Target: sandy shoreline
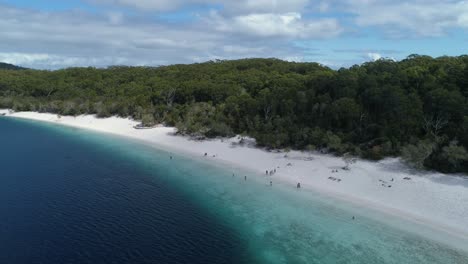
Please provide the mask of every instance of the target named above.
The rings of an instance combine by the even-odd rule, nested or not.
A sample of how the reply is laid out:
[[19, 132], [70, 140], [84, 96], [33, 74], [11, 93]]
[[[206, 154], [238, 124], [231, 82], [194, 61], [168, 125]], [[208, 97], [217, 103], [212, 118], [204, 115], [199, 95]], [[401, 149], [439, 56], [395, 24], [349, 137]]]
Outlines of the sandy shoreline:
[[[252, 171], [267, 177], [266, 181], [288, 185], [294, 188], [299, 181], [303, 189], [317, 191], [364, 206], [382, 211], [442, 230], [460, 238], [468, 238], [468, 178], [450, 176], [434, 172], [416, 172], [406, 167], [398, 159], [388, 159], [378, 162], [359, 160], [346, 171], [341, 168], [346, 165], [341, 158], [321, 154], [292, 151], [287, 153], [268, 152], [246, 144], [240, 147], [238, 138], [203, 141], [196, 141], [180, 136], [173, 136], [174, 128], [161, 127], [138, 130], [132, 127], [138, 123], [136, 121], [116, 117], [101, 119], [89, 115], [74, 117], [64, 116], [59, 118], [56, 114], [26, 112], [10, 113], [6, 110], [0, 110], [0, 114], [5, 113], [6, 116], [54, 123], [123, 136], [144, 141], [169, 151], [177, 151]], [[266, 176], [265, 171], [276, 170], [276, 174]], [[340, 180], [331, 180], [329, 176]], [[410, 176], [410, 180], [403, 179]]]

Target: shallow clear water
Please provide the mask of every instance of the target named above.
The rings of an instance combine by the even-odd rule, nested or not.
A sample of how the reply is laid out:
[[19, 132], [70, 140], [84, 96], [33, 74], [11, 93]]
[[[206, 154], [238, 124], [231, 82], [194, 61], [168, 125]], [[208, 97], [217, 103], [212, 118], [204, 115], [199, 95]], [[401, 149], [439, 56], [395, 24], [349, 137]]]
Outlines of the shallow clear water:
[[81, 130], [28, 121], [0, 118], [0, 221], [0, 263], [244, 263], [468, 263], [468, 254], [368, 217], [357, 208], [316, 194], [299, 191], [292, 187], [275, 185], [271, 188], [264, 177], [232, 168], [216, 166], [188, 157], [150, 148], [140, 143]]

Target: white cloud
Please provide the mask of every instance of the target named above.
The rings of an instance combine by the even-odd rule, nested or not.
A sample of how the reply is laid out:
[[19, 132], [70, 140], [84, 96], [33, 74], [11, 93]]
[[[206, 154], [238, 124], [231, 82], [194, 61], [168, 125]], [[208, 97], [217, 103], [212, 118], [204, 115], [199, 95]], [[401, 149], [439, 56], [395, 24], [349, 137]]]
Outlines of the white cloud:
[[363, 56], [367, 62], [368, 60], [375, 61], [382, 59], [388, 60], [397, 61], [394, 57], [385, 57], [379, 53], [374, 53], [370, 52]]
[[110, 6], [123, 6], [132, 7], [140, 10], [153, 11], [166, 11], [173, 10], [187, 3], [193, 1], [171, 0], [88, 0], [88, 2], [99, 4], [104, 4]]
[[47, 54], [35, 54], [15, 53], [0, 53], [0, 61], [7, 63], [18, 65], [25, 65], [34, 63], [39, 62], [46, 62], [50, 60], [50, 56]]
[[378, 53], [367, 53], [367, 57], [373, 61], [376, 61], [382, 58], [382, 55]]
[[288, 13], [274, 14], [276, 13], [256, 13], [245, 15], [236, 16], [231, 18], [222, 17], [218, 12], [213, 12], [210, 20], [213, 21], [217, 24], [217, 29], [221, 31], [242, 33], [262, 37], [280, 37], [303, 38], [324, 38], [338, 36], [342, 31], [342, 30], [337, 20], [333, 19], [307, 20], [303, 19], [301, 14], [292, 12]]
[[260, 53], [262, 52], [266, 49], [263, 47], [250, 47], [235, 45], [227, 45], [223, 46], [223, 51], [230, 54], [237, 54], [242, 55]]
[[287, 56], [280, 59], [291, 62], [302, 62], [304, 61], [304, 57], [300, 56]]
[[350, 12], [356, 15], [355, 20], [358, 26], [374, 26], [381, 27], [386, 33], [396, 37], [407, 36], [429, 36], [433, 37], [443, 35], [453, 28], [463, 28], [468, 29], [468, 1], [441, 0], [437, 1], [433, 0], [412, 0], [408, 1], [370, 0], [347, 0], [346, 5], [346, 11]]
[[20, 53], [14, 52], [8, 53], [2, 52], [0, 55], [0, 61], [16, 65], [30, 66], [47, 69], [52, 69], [64, 67], [71, 67], [79, 65], [83, 66], [96, 65], [123, 65], [127, 64], [140, 65], [155, 65], [164, 62], [158, 61], [141, 60], [139, 63], [128, 58], [113, 56], [107, 56], [93, 57], [89, 56], [83, 57], [74, 57], [65, 55], [61, 55], [41, 53]]
[[[0, 6], [0, 11], [2, 15], [0, 19], [0, 60], [27, 67], [40, 68], [57, 68], [73, 66], [95, 66], [99, 67], [118, 64], [135, 65], [157, 65], [175, 63], [190, 63], [195, 60], [202, 61], [213, 59], [234, 59], [248, 57], [276, 57], [280, 58], [302, 56], [302, 50], [292, 47], [284, 37], [284, 33], [292, 37], [300, 37], [299, 33], [293, 31], [289, 23], [300, 23], [296, 21], [287, 21], [298, 19], [293, 16], [281, 21], [286, 24], [280, 31], [276, 38], [266, 37], [262, 35], [252, 37], [248, 36], [243, 32], [234, 31], [227, 34], [216, 29], [215, 25], [209, 21], [201, 20], [191, 25], [175, 25], [141, 19], [136, 20], [132, 17], [119, 13], [92, 14], [81, 11], [51, 12], [44, 12]], [[268, 34], [275, 34], [275, 29]]]
[[[455, 29], [468, 29], [468, 1], [448, 0], [271, 0], [85, 0], [90, 3], [105, 4], [90, 13], [78, 8], [71, 11], [39, 11], [10, 7], [0, 4], [0, 61], [6, 61], [28, 67], [53, 68], [72, 66], [106, 66], [112, 64], [145, 65], [155, 65], [173, 63], [187, 63], [212, 59], [232, 59], [248, 57], [274, 57], [291, 60], [308, 60], [321, 59], [333, 54], [333, 50], [311, 54], [306, 51], [317, 48], [324, 50], [328, 48], [315, 40], [337, 38], [345, 33], [370, 34], [369, 27], [374, 27], [375, 31], [384, 32], [385, 36], [408, 38], [435, 37], [447, 34]], [[354, 56], [356, 60], [372, 60], [394, 54], [393, 52], [366, 45], [367, 49], [358, 51], [342, 50], [349, 55]], [[188, 9], [198, 13], [186, 20], [167, 23], [159, 19], [165, 14], [178, 16], [186, 14]], [[339, 61], [327, 57], [326, 65], [342, 65]], [[311, 43], [308, 47], [294, 46], [298, 42]], [[199, 4], [205, 7], [193, 9], [191, 7]], [[214, 11], [208, 10], [215, 5]], [[129, 7], [133, 9], [127, 13]]]
[[280, 13], [299, 12], [303, 12], [307, 9], [305, 8], [313, 1], [309, 0], [239, 0], [235, 1], [227, 0], [222, 1], [217, 2], [223, 2], [225, 11], [229, 13], [242, 13], [246, 14], [253, 13]]
[[323, 13], [329, 11], [330, 9], [330, 4], [325, 1], [324, 1], [320, 2], [320, 3], [318, 7], [319, 11]]
[[[128, 64], [132, 65], [147, 64], [157, 64], [173, 62], [187, 62], [187, 55], [191, 53], [199, 53], [207, 49], [213, 49], [217, 42], [222, 41], [216, 34], [191, 28], [184, 28], [172, 27], [162, 24], [134, 22], [124, 19], [123, 15], [117, 15], [117, 17], [97, 16], [81, 12], [49, 13], [3, 7], [0, 4], [0, 12], [3, 16], [0, 20], [0, 49], [3, 53], [1, 59], [32, 67], [41, 67], [47, 64], [54, 68], [75, 65], [83, 65], [106, 66], [110, 64]], [[73, 58], [67, 60], [63, 58]]]
[[182, 7], [197, 4], [212, 4], [221, 5], [226, 13], [242, 13], [265, 12], [290, 12], [303, 11], [306, 6], [310, 4], [311, 0], [87, 0], [89, 3], [102, 4], [110, 6], [125, 6], [147, 11], [170, 11]]
[[108, 15], [109, 22], [114, 25], [117, 25], [123, 23], [124, 19], [124, 15], [122, 13], [118, 12], [109, 12]]

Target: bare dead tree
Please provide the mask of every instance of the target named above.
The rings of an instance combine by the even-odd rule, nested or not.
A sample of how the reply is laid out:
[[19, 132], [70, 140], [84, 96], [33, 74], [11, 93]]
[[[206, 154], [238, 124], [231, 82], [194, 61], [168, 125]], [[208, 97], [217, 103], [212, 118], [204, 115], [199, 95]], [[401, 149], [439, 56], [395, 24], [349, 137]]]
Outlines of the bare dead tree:
[[157, 114], [157, 118], [161, 123], [165, 123], [167, 115], [168, 115], [170, 107], [171, 109], [172, 107], [177, 89], [175, 88], [168, 88], [170, 89], [166, 89], [162, 94], [163, 97], [166, 104], [168, 108], [163, 111], [163, 113], [159, 113]]
[[448, 124], [448, 117], [444, 115], [440, 115], [431, 116], [429, 117], [425, 116], [423, 126], [426, 132], [430, 134], [435, 138], [438, 139], [440, 131]]
[[359, 120], [357, 128], [359, 136], [363, 136], [362, 135], [364, 129], [363, 126], [365, 118], [366, 118], [366, 114], [365, 113], [361, 113], [359, 119]]
[[176, 94], [177, 89], [175, 88], [170, 88], [172, 89], [168, 89], [165, 93], [165, 101], [168, 107], [172, 107], [173, 102]]
[[271, 104], [269, 104], [265, 106], [263, 110], [264, 110], [264, 116], [266, 121], [267, 121], [271, 118], [270, 113], [271, 115]]
[[54, 88], [53, 88], [48, 92], [47, 97], [50, 97], [51, 94], [57, 90]]

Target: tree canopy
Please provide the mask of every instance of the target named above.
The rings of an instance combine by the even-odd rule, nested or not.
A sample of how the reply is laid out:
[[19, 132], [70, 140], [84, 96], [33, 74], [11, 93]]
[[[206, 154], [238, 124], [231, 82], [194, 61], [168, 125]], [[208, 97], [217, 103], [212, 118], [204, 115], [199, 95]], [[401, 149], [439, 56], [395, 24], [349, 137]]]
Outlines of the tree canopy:
[[0, 69], [0, 108], [57, 113], [63, 115], [96, 114], [101, 117], [115, 115], [143, 120], [145, 124], [161, 123], [177, 126], [182, 133], [201, 135], [206, 137], [227, 136], [238, 134], [250, 135], [256, 139], [259, 145], [271, 148], [318, 149], [330, 151], [337, 154], [350, 153], [370, 159], [378, 159], [389, 156], [409, 155], [424, 149], [420, 156], [407, 159], [417, 161], [418, 166], [449, 172], [468, 172], [466, 149], [468, 145], [468, 56], [432, 58], [428, 56], [412, 55], [399, 62], [383, 59], [337, 70], [333, 70], [320, 64], [287, 62], [275, 59], [246, 59], [230, 61], [213, 61], [197, 64], [154, 67], [136, 67], [114, 66], [103, 69], [93, 68], [71, 68], [53, 71], [24, 69], [20, 71]]
[[21, 67], [6, 63], [4, 63], [0, 62], [0, 69], [15, 70], [23, 70], [27, 68], [25, 68]]

